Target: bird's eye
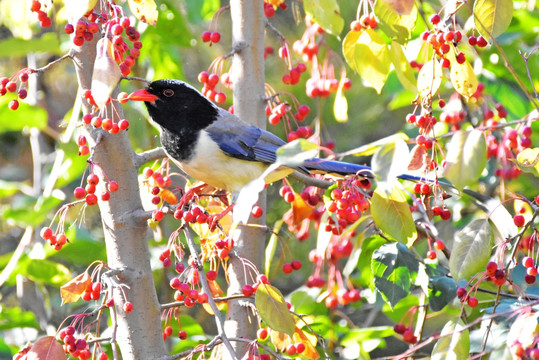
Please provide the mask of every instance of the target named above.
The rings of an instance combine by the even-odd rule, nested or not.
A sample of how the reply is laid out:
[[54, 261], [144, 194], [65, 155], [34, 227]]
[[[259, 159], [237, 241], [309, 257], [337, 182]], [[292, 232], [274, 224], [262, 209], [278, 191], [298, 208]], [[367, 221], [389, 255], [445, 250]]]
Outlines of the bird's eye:
[[167, 89], [163, 91], [163, 93], [166, 97], [170, 97], [174, 95], [174, 91], [171, 89]]

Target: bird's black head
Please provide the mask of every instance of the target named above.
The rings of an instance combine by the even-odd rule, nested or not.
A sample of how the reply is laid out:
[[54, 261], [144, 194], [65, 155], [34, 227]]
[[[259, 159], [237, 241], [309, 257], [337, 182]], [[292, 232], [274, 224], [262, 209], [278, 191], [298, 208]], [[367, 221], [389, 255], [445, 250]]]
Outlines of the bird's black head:
[[148, 87], [130, 94], [129, 99], [134, 100], [144, 101], [152, 120], [165, 129], [172, 132], [183, 132], [186, 130], [200, 130], [205, 128], [217, 119], [218, 109], [212, 102], [205, 97], [197, 90], [188, 84], [182, 81], [171, 79], [162, 79], [150, 83]]

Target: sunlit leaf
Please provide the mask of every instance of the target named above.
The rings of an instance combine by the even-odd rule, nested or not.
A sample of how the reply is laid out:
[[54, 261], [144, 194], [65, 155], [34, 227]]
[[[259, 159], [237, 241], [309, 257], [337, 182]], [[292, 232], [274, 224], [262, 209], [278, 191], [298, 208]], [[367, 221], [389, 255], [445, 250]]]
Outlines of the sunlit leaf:
[[376, 289], [390, 306], [393, 307], [401, 300], [408, 296], [412, 285], [417, 275], [419, 267], [419, 260], [402, 243], [389, 243], [382, 246], [374, 251], [371, 262], [371, 266], [374, 279], [374, 284]]
[[157, 21], [158, 15], [157, 7], [154, 0], [128, 0], [129, 6], [133, 14], [141, 21], [153, 26], [155, 26]]
[[0, 308], [0, 330], [6, 330], [18, 328], [29, 328], [40, 329], [40, 326], [35, 314], [29, 311], [24, 311], [17, 307], [8, 307], [4, 305]]
[[383, 146], [387, 144], [394, 143], [399, 139], [406, 141], [410, 139], [405, 133], [399, 132], [398, 133], [382, 138], [370, 143], [361, 146], [345, 152], [341, 155], [370, 156], [374, 154]]
[[516, 163], [519, 169], [525, 172], [532, 173], [534, 176], [539, 177], [539, 148], [528, 148], [521, 151], [517, 156]]
[[61, 344], [58, 342], [54, 336], [47, 336], [38, 339], [33, 345], [30, 349], [26, 356], [26, 359], [31, 360], [62, 360], [67, 359], [66, 355]]
[[431, 358], [433, 360], [463, 360], [468, 359], [470, 348], [470, 338], [468, 329], [465, 326], [461, 319], [451, 319], [444, 326], [440, 335], [440, 339], [437, 341], [432, 351]]
[[62, 264], [47, 260], [37, 259], [32, 259], [28, 264], [25, 275], [31, 280], [41, 284], [58, 285], [63, 284], [71, 278], [71, 274], [69, 269]]
[[480, 176], [486, 164], [487, 158], [487, 149], [484, 134], [478, 130], [466, 131], [460, 130], [452, 135], [451, 141], [447, 144], [446, 165], [444, 169], [444, 175], [457, 189], [461, 190], [467, 185], [473, 184]]
[[456, 91], [466, 98], [468, 98], [476, 92], [478, 84], [478, 80], [474, 72], [472, 67], [468, 61], [463, 62], [465, 63], [460, 64], [456, 61], [452, 61], [451, 64], [450, 73], [451, 81]]
[[489, 34], [494, 38], [495, 38], [502, 34], [510, 25], [513, 13], [513, 0], [478, 0], [474, 3], [475, 27], [487, 40], [491, 40]]
[[287, 307], [286, 302], [278, 289], [268, 284], [260, 284], [255, 294], [255, 304], [259, 314], [262, 319], [270, 328], [289, 335], [292, 336], [295, 328], [294, 321]]
[[85, 292], [88, 286], [91, 282], [91, 278], [87, 272], [85, 272], [80, 274], [65, 284], [60, 288], [60, 292], [62, 300], [62, 305], [66, 303], [75, 302], [79, 299], [81, 295]]
[[430, 308], [434, 311], [440, 311], [449, 303], [454, 299], [456, 295], [456, 291], [457, 287], [454, 279], [444, 276], [436, 276], [429, 279], [429, 302]]
[[435, 60], [431, 60], [423, 65], [418, 75], [417, 86], [419, 93], [422, 98], [427, 98], [431, 97], [435, 94], [439, 87], [441, 83], [443, 77], [443, 73], [442, 68], [439, 62]]
[[317, 156], [319, 150], [319, 146], [305, 139], [297, 139], [278, 148], [276, 152], [277, 156], [277, 162], [282, 165], [285, 165], [291, 167], [301, 166], [305, 160], [311, 159]]
[[295, 343], [303, 343], [305, 346], [305, 350], [300, 354], [303, 356], [307, 358], [307, 359], [316, 360], [320, 357], [318, 352], [316, 349], [317, 338], [316, 337], [306, 333], [301, 329], [296, 326], [293, 336]]
[[313, 18], [311, 19], [318, 24], [327, 32], [338, 37], [342, 31], [344, 26], [344, 20], [340, 14], [339, 6], [336, 0], [303, 0], [304, 11]]
[[343, 77], [340, 81], [335, 97], [333, 109], [334, 114], [335, 118], [338, 122], [346, 122], [348, 119], [348, 103], [343, 91], [343, 87], [345, 78]]
[[293, 218], [293, 224], [297, 226], [304, 220], [308, 218], [314, 211], [314, 209], [306, 203], [300, 195], [294, 192], [295, 197], [293, 203], [292, 201], [291, 207]]
[[269, 275], [271, 267], [272, 261], [274, 257], [278, 245], [279, 239], [278, 234], [283, 223], [283, 220], [279, 220], [275, 222], [272, 230], [272, 234], [269, 240], [265, 250], [265, 275]]
[[85, 14], [89, 11], [93, 9], [97, 3], [97, 0], [64, 0], [65, 8], [67, 15], [68, 19], [71, 23], [75, 22], [79, 19]]
[[404, 88], [414, 93], [417, 93], [417, 87], [416, 85], [417, 81], [415, 78], [414, 72], [410, 65], [410, 64], [406, 57], [402, 48], [402, 45], [395, 41], [393, 41], [390, 48], [391, 58], [393, 64], [395, 68], [396, 74], [400, 82]]
[[343, 40], [342, 45], [343, 52], [345, 59], [350, 67], [357, 72], [359, 70], [356, 68], [355, 55], [355, 47], [358, 40], [361, 34], [361, 31], [349, 31]]
[[378, 33], [371, 29], [367, 29], [362, 31], [355, 45], [354, 56], [355, 67], [363, 80], [376, 90], [379, 94], [384, 85], [389, 73], [391, 63], [389, 50], [387, 45], [382, 37]]
[[455, 239], [449, 263], [449, 268], [453, 277], [457, 281], [463, 279], [467, 279], [479, 272], [483, 271], [490, 257], [493, 232], [489, 221], [485, 219], [475, 219], [455, 235]]
[[414, 221], [408, 204], [403, 192], [398, 187], [394, 187], [389, 193], [378, 187], [374, 192], [371, 203], [371, 212], [376, 225], [386, 234], [400, 242], [411, 246], [417, 237], [417, 233]]
[[418, 13], [417, 8], [412, 0], [377, 0], [375, 4], [374, 12], [379, 19], [379, 28], [389, 37], [401, 44], [405, 44], [409, 40], [414, 29]]

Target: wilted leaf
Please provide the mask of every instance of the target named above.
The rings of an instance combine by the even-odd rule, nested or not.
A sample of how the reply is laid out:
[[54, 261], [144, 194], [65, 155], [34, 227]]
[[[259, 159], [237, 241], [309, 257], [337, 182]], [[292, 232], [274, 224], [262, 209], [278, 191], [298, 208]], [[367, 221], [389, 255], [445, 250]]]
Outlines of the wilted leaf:
[[64, 351], [61, 344], [58, 342], [54, 336], [47, 336], [41, 338], [36, 341], [30, 349], [26, 356], [26, 360], [63, 360], [67, 359]]
[[384, 85], [389, 73], [391, 62], [388, 47], [383, 38], [372, 29], [367, 29], [362, 31], [355, 45], [354, 56], [355, 67], [362, 79], [372, 87], [379, 93]]
[[290, 336], [284, 333], [278, 331], [272, 330], [271, 333], [271, 341], [276, 348], [281, 351], [285, 351], [287, 346], [291, 344], [292, 344], [292, 340]]
[[295, 197], [291, 205], [292, 205], [293, 224], [297, 226], [304, 220], [310, 216], [313, 213], [314, 209], [306, 203], [300, 195], [294, 192]]
[[171, 191], [167, 189], [163, 189], [159, 194], [159, 195], [163, 201], [164, 201], [171, 205], [176, 205], [178, 202], [177, 196]]
[[518, 168], [524, 172], [528, 172], [533, 174], [534, 176], [539, 177], [539, 148], [527, 148], [520, 152], [517, 157], [516, 162]]
[[440, 335], [441, 337], [436, 343], [432, 351], [431, 358], [433, 360], [463, 360], [467, 359], [470, 351], [470, 343], [469, 332], [465, 327], [464, 323], [460, 320], [451, 319], [445, 325]]
[[483, 133], [478, 130], [467, 131], [459, 130], [453, 136], [447, 145], [446, 166], [444, 169], [444, 175], [457, 189], [462, 190], [464, 186], [469, 185], [477, 181], [486, 165], [487, 157], [487, 151], [486, 142]]
[[71, 280], [60, 288], [60, 292], [62, 300], [62, 305], [66, 303], [76, 302], [85, 291], [90, 283], [91, 283], [91, 279], [88, 273], [85, 272], [80, 274]]
[[511, 22], [513, 11], [513, 0], [477, 0], [474, 5], [475, 27], [483, 37], [490, 41], [489, 33], [495, 38], [502, 34], [509, 26]]
[[456, 91], [466, 98], [468, 98], [476, 92], [478, 84], [478, 81], [472, 67], [468, 61], [463, 62], [465, 63], [460, 64], [456, 61], [452, 61], [451, 66], [450, 73], [451, 81]]
[[435, 94], [439, 87], [441, 83], [443, 77], [443, 73], [442, 68], [438, 61], [434, 60], [431, 60], [424, 64], [419, 72], [418, 77], [417, 86], [419, 93], [422, 98], [428, 98]]
[[89, 11], [93, 9], [97, 3], [97, 0], [64, 0], [65, 8], [67, 13], [67, 17], [70, 23], [74, 23], [78, 20], [85, 14]]
[[157, 21], [158, 15], [157, 7], [154, 0], [128, 0], [129, 6], [132, 13], [141, 21], [153, 26], [155, 26]]
[[313, 21], [320, 25], [325, 31], [335, 36], [339, 36], [343, 29], [344, 25], [344, 20], [340, 14], [340, 10], [336, 0], [303, 0], [304, 11], [311, 16]]
[[403, 193], [396, 185], [389, 193], [378, 187], [374, 192], [371, 203], [371, 212], [376, 225], [386, 234], [400, 242], [407, 244], [407, 246], [411, 246], [417, 237], [417, 233], [415, 225], [409, 206]]
[[455, 240], [451, 254], [449, 265], [450, 272], [455, 280], [467, 279], [479, 272], [483, 271], [490, 257], [491, 251], [491, 244], [493, 236], [493, 232], [489, 221], [485, 219], [476, 219], [466, 226], [455, 235]]
[[429, 154], [425, 147], [423, 146], [416, 145], [411, 151], [410, 161], [408, 165], [408, 170], [413, 171], [425, 171], [431, 163], [431, 159]]
[[112, 44], [110, 40], [106, 38], [98, 40], [96, 59], [94, 65], [91, 87], [91, 93], [98, 107], [103, 110], [113, 91], [116, 87], [122, 75], [119, 66], [113, 59]]
[[289, 311], [283, 296], [277, 288], [267, 284], [260, 284], [255, 294], [255, 304], [258, 312], [262, 320], [272, 329], [291, 335], [293, 335], [295, 327], [293, 319]]
[[392, 63], [394, 65], [397, 77], [404, 88], [414, 93], [417, 93], [416, 81], [413, 69], [411, 68], [410, 64], [405, 55], [401, 44], [393, 40], [391, 46], [390, 50]]
[[333, 110], [335, 118], [338, 122], [346, 122], [348, 119], [348, 103], [346, 98], [343, 92], [343, 87], [345, 78], [343, 76], [339, 83], [339, 85], [335, 96], [335, 100]]
[[305, 349], [301, 355], [309, 359], [314, 360], [318, 359], [320, 357], [315, 347], [317, 342], [315, 336], [309, 336], [301, 329], [295, 326], [295, 331], [293, 337], [295, 343], [302, 343], [305, 345]]
[[415, 6], [413, 1], [407, 0], [379, 0], [375, 2], [374, 12], [379, 19], [379, 27], [386, 35], [401, 44], [405, 44], [409, 40], [414, 29], [418, 13], [417, 7]]

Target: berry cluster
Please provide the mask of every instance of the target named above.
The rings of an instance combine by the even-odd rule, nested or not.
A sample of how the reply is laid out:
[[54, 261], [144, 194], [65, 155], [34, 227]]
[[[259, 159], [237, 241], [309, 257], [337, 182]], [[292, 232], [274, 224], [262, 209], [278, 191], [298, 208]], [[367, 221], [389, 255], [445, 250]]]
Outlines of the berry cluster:
[[52, 247], [56, 250], [61, 250], [64, 245], [69, 242], [69, 241], [65, 234], [63, 233], [54, 234], [54, 233], [50, 227], [45, 227], [41, 229], [40, 236], [49, 243], [51, 247]]
[[290, 85], [294, 85], [298, 83], [300, 79], [302, 73], [304, 73], [307, 69], [306, 70], [306, 65], [303, 63], [299, 63], [297, 66], [291, 69], [290, 70], [288, 74], [283, 75], [282, 80], [284, 84]]
[[264, 5], [264, 13], [267, 18], [271, 18], [271, 17], [275, 16], [276, 11], [279, 7], [282, 11], [287, 9], [287, 4], [283, 1], [278, 4], [273, 4], [265, 0]]
[[17, 93], [17, 98], [12, 100], [8, 104], [8, 108], [12, 110], [17, 110], [19, 107], [19, 100], [24, 100], [28, 96], [27, 87], [27, 82], [29, 78], [29, 74], [35, 72], [31, 69], [25, 68], [20, 70], [15, 74], [9, 78], [5, 77], [0, 77], [0, 96], [4, 96], [8, 93]]
[[417, 336], [415, 336], [412, 328], [405, 325], [401, 323], [397, 323], [394, 327], [394, 331], [398, 334], [402, 335], [402, 340], [410, 344], [414, 344], [418, 342], [418, 340]]
[[464, 287], [459, 287], [456, 292], [457, 296], [460, 300], [462, 303], [467, 302], [468, 306], [472, 307], [470, 308], [475, 308], [478, 304], [478, 300], [475, 296], [470, 296]]
[[535, 283], [536, 277], [538, 273], [538, 271], [537, 267], [533, 258], [529, 256], [526, 256], [522, 258], [522, 264], [526, 269], [525, 281], [527, 284], [531, 284]]
[[[96, 205], [98, 201], [98, 198], [96, 194], [97, 186], [100, 181], [99, 176], [95, 174], [90, 174], [87, 178], [87, 183], [86, 187], [79, 187], [75, 188], [74, 193], [74, 197], [77, 199], [85, 199], [86, 204], [90, 206]], [[101, 193], [99, 198], [103, 201], [108, 201], [113, 193], [119, 190], [119, 184], [115, 181], [108, 181], [106, 188]]]
[[[42, 27], [47, 27], [51, 26], [52, 22], [51, 18], [48, 16], [47, 12], [43, 11], [42, 9], [42, 5], [40, 1], [34, 0], [32, 2], [30, 10], [33, 12], [37, 13], [39, 22]], [[43, 5], [44, 9], [46, 5]]]
[[428, 241], [428, 245], [429, 249], [427, 252], [427, 258], [431, 260], [433, 260], [437, 258], [437, 254], [435, 250], [442, 251], [445, 247], [445, 243], [441, 240], [437, 240], [432, 243], [432, 241], [429, 237]]
[[422, 134], [426, 134], [430, 132], [436, 123], [437, 121], [436, 117], [426, 113], [418, 116], [412, 113], [411, 113], [406, 116], [406, 121], [411, 124], [419, 128], [420, 134], [416, 138], [416, 143], [421, 146], [427, 149], [431, 149], [433, 147], [434, 143], [432, 139], [427, 138]]
[[[152, 196], [151, 201], [153, 205], [159, 206], [159, 208], [154, 210], [152, 216], [153, 220], [157, 222], [163, 220], [164, 214], [161, 209], [165, 202], [171, 205], [175, 205], [178, 203], [178, 199], [174, 192], [169, 189], [173, 183], [171, 177], [164, 173], [167, 169], [163, 166], [156, 171], [155, 171], [150, 167], [144, 167], [142, 174], [146, 180], [145, 183], [148, 187]], [[174, 217], [178, 216], [175, 212]], [[181, 211], [181, 207], [177, 211]], [[181, 218], [181, 215], [176, 218]]]
[[195, 289], [191, 288], [189, 284], [181, 281], [179, 277], [174, 277], [176, 278], [171, 279], [169, 284], [171, 288], [175, 290], [174, 297], [175, 301], [183, 301], [186, 307], [193, 307], [196, 303], [203, 304], [208, 301], [208, 293], [200, 292]]
[[293, 271], [295, 270], [299, 270], [302, 266], [302, 264], [300, 260], [294, 260], [290, 263], [285, 263], [282, 268], [282, 269], [285, 274], [289, 274]]
[[[64, 29], [66, 34], [73, 34], [72, 39], [73, 44], [77, 46], [82, 46], [85, 41], [92, 41], [95, 34], [101, 29], [105, 29], [107, 38], [111, 39], [113, 47], [113, 59], [118, 63], [123, 76], [129, 75], [132, 67], [135, 63], [140, 54], [140, 50], [143, 43], [139, 41], [140, 37], [140, 33], [132, 26], [129, 18], [123, 15], [122, 9], [115, 5], [110, 4], [110, 17], [106, 12], [99, 14], [91, 11], [86, 14], [83, 19], [79, 20], [74, 24], [67, 23]], [[126, 37], [132, 44], [132, 48], [124, 41], [124, 32]]]
[[363, 14], [360, 18], [359, 20], [355, 20], [351, 22], [350, 27], [351, 31], [361, 31], [364, 29], [368, 28], [372, 29], [376, 29], [378, 25], [374, 12], [369, 13], [371, 14]]
[[[441, 19], [438, 14], [435, 14], [430, 17], [429, 21], [433, 25], [433, 29], [425, 31], [421, 35], [421, 40], [429, 44], [433, 48], [441, 63], [442, 68], [449, 68], [451, 65], [450, 59], [446, 56], [451, 50], [451, 44], [456, 46], [462, 39], [462, 33], [458, 30], [443, 30], [440, 23]], [[455, 59], [459, 64], [463, 64], [466, 60], [465, 53], [458, 51], [456, 54]], [[416, 62], [413, 67], [421, 67]]]
[[495, 170], [495, 175], [506, 180], [514, 179], [520, 176], [522, 172], [510, 159], [512, 159], [524, 149], [531, 147], [532, 143], [531, 141], [532, 129], [528, 124], [520, 128], [520, 130], [508, 128], [502, 133], [501, 141], [492, 133], [487, 136], [487, 144], [488, 150], [486, 155], [490, 158], [496, 158], [501, 166]]
[[217, 31], [212, 32], [210, 31], [206, 31], [202, 33], [201, 38], [203, 42], [209, 42], [210, 44], [217, 43], [219, 42], [221, 38], [221, 34]]
[[226, 102], [226, 95], [222, 92], [216, 91], [216, 87], [219, 83], [220, 79], [223, 85], [227, 87], [231, 87], [232, 85], [229, 73], [225, 73], [220, 77], [215, 73], [209, 73], [205, 71], [198, 74], [198, 81], [203, 84], [202, 94], [212, 101], [214, 101], [219, 104]]
[[[253, 284], [247, 284], [243, 286], [242, 291], [243, 295], [247, 297], [251, 297], [257, 291], [258, 287], [262, 284], [270, 284], [269, 280], [267, 279], [266, 275], [260, 273], [257, 277], [257, 281]], [[287, 305], [290, 309], [290, 305], [288, 302]]]
[[101, 296], [102, 284], [99, 282], [92, 282], [90, 281], [81, 297], [84, 301], [99, 300], [100, 296]]
[[[101, 128], [111, 134], [116, 134], [123, 130], [127, 130], [129, 126], [129, 121], [125, 119], [121, 119], [115, 122], [113, 118], [103, 118], [97, 114], [85, 114], [82, 119], [84, 124], [91, 125], [95, 128]], [[87, 98], [90, 102], [94, 102], [89, 89], [84, 96], [86, 100]]]
[[[172, 335], [173, 330], [171, 326], [166, 326], [163, 331], [163, 340], [165, 340]], [[184, 330], [179, 330], [178, 334], [178, 338], [181, 340], [185, 340], [187, 337], [187, 332]]]
[[64, 342], [63, 347], [66, 354], [69, 354], [71, 357], [80, 359], [81, 360], [86, 360], [91, 358], [92, 354], [90, 350], [88, 344], [84, 338], [75, 338], [75, 328], [71, 325], [60, 331], [58, 335], [60, 341]]

